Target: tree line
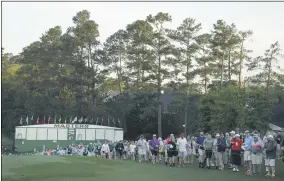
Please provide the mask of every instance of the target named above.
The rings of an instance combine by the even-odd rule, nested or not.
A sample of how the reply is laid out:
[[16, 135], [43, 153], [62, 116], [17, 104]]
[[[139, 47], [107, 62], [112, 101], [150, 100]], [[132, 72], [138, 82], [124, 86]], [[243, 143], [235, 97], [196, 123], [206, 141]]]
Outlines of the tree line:
[[[37, 116], [57, 116], [82, 117], [92, 119], [103, 118], [120, 119], [125, 131], [131, 137], [138, 133], [157, 132], [157, 106], [161, 101], [161, 97], [172, 101], [166, 103], [162, 102], [162, 112], [163, 132], [180, 132], [184, 123], [189, 133], [201, 130], [209, 131], [213, 129], [221, 131], [238, 128], [265, 130], [272, 117], [272, 107], [284, 102], [284, 75], [278, 62], [283, 61], [279, 42], [273, 42], [262, 55], [252, 57], [252, 50], [246, 48], [246, 42], [251, 40], [252, 30], [239, 30], [235, 24], [228, 23], [223, 20], [217, 20], [209, 32], [202, 33], [202, 24], [193, 18], [185, 18], [181, 24], [174, 29], [164, 28], [172, 21], [172, 17], [167, 13], [160, 12], [154, 15], [149, 15], [143, 20], [138, 20], [124, 27], [108, 37], [104, 43], [99, 41], [99, 25], [90, 16], [90, 11], [82, 10], [73, 17], [73, 25], [63, 32], [60, 26], [53, 27], [48, 30], [36, 41], [24, 48], [22, 52], [16, 55], [6, 52], [2, 47], [2, 132], [7, 133], [13, 132], [14, 127], [18, 124], [20, 116], [32, 115]], [[253, 76], [245, 77], [242, 73], [246, 71], [252, 71], [256, 72]], [[118, 96], [111, 96], [113, 92], [117, 92]], [[165, 94], [161, 95], [164, 90]]]

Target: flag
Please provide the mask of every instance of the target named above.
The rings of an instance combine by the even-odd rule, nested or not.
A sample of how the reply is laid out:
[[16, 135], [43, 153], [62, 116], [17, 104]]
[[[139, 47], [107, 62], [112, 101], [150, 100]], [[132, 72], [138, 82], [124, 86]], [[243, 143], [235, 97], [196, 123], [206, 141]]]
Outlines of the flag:
[[60, 125], [61, 122], [61, 115], [58, 121]]
[[29, 124], [29, 119], [27, 114], [26, 121], [26, 123]]
[[108, 127], [110, 124], [110, 120], [108, 116]]
[[82, 123], [83, 119], [83, 117], [82, 117], [77, 121], [80, 123]]
[[116, 119], [112, 118], [112, 121], [115, 126], [115, 120]]
[[69, 123], [72, 123], [72, 119], [73, 120], [71, 115]]
[[84, 120], [84, 123], [88, 123], [88, 121], [87, 116]]
[[21, 115], [20, 121], [20, 125], [23, 125], [23, 122], [22, 117]]
[[51, 117], [49, 115], [48, 119], [48, 123], [49, 125], [51, 121]]
[[72, 122], [72, 123], [76, 123], [77, 121], [77, 117], [75, 117], [73, 121]]
[[30, 120], [31, 122], [29, 123], [33, 124], [33, 115]]
[[117, 122], [120, 124], [120, 122], [119, 117]]
[[39, 117], [38, 115], [36, 122], [37, 126], [39, 123]]
[[45, 117], [44, 115], [43, 124], [45, 124]]
[[103, 121], [104, 121], [102, 117], [101, 124], [102, 125], [103, 125]]
[[65, 116], [65, 121], [64, 121], [66, 125], [67, 121], [67, 118]]
[[99, 120], [99, 118], [97, 117], [95, 125], [97, 125]]

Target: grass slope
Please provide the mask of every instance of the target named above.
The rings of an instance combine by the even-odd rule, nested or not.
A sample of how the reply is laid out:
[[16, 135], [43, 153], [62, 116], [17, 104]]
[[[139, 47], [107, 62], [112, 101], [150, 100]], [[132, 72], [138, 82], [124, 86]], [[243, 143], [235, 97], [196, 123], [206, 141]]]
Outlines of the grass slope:
[[[263, 176], [253, 176], [255, 177], [244, 176], [242, 172], [234, 173], [230, 170], [220, 171], [213, 169], [209, 170], [205, 169], [199, 169], [196, 165], [192, 165], [187, 168], [172, 168], [161, 165], [144, 164], [134, 163], [130, 161], [108, 160], [92, 157], [58, 156], [2, 156], [2, 181], [9, 181], [19, 180], [24, 181], [70, 181], [92, 181], [96, 180], [113, 181], [143, 181], [148, 180], [179, 181], [182, 179], [188, 180], [221, 181], [225, 180], [236, 181], [258, 181], [271, 180], [271, 178], [266, 178]], [[278, 177], [272, 180], [283, 180], [284, 176], [284, 166], [282, 162], [278, 162], [277, 176]]]

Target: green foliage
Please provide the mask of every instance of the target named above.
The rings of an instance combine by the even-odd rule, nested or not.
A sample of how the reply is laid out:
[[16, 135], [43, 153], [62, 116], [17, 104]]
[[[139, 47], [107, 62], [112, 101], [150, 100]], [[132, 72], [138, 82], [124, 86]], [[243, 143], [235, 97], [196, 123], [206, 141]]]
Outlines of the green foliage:
[[[191, 18], [187, 18], [175, 29], [166, 28], [173, 18], [168, 13], [160, 12], [155, 15], [149, 15], [143, 20], [137, 20], [120, 29], [111, 35], [102, 43], [98, 41], [100, 35], [99, 26], [91, 17], [90, 11], [82, 10], [73, 17], [73, 25], [64, 33], [59, 25], [49, 29], [36, 41], [25, 47], [19, 55], [13, 55], [2, 50], [2, 129], [5, 134], [11, 134], [22, 116], [24, 120], [27, 115], [35, 117], [39, 116], [42, 121], [43, 116], [72, 117], [82, 117], [95, 120], [108, 119], [116, 120], [112, 126], [123, 126], [127, 136], [133, 138], [142, 133], [151, 133], [156, 132], [158, 115], [157, 104], [162, 102], [162, 129], [165, 134], [176, 133], [184, 131], [183, 124], [188, 123], [186, 130], [192, 133], [199, 131], [227, 131], [235, 128], [265, 130], [274, 115], [272, 111], [273, 106], [284, 103], [284, 87], [283, 70], [279, 69], [278, 62], [282, 60], [281, 50], [278, 42], [273, 43], [263, 56], [252, 58], [249, 54], [252, 50], [246, 49], [246, 41], [252, 36], [252, 31], [240, 31], [233, 23], [229, 24], [223, 20], [219, 20], [214, 24], [210, 32], [201, 32], [202, 24]], [[254, 71], [258, 70], [257, 74], [243, 81], [243, 71]], [[163, 89], [165, 94], [161, 95]]]

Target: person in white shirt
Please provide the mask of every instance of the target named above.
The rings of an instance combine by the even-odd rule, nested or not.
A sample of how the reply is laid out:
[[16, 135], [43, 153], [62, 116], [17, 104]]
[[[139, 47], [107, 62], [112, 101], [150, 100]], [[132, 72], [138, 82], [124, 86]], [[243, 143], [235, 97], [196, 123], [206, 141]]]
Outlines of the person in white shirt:
[[181, 132], [180, 137], [177, 141], [178, 148], [179, 152], [179, 162], [180, 166], [185, 166], [185, 160], [187, 156], [187, 141], [185, 137], [184, 138], [184, 133], [182, 133]]
[[146, 159], [147, 145], [146, 140], [145, 140], [143, 135], [141, 135], [140, 138], [137, 143], [138, 153], [138, 157], [140, 164], [143, 160], [146, 161]]
[[110, 152], [109, 146], [106, 140], [105, 142], [102, 146], [101, 151], [101, 155], [106, 157], [107, 158], [108, 158], [109, 150]]
[[136, 146], [133, 141], [132, 141], [130, 145], [129, 146], [130, 152], [130, 156], [133, 161], [135, 161], [135, 152]]

